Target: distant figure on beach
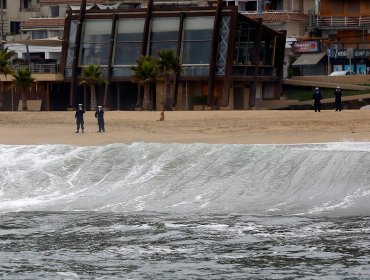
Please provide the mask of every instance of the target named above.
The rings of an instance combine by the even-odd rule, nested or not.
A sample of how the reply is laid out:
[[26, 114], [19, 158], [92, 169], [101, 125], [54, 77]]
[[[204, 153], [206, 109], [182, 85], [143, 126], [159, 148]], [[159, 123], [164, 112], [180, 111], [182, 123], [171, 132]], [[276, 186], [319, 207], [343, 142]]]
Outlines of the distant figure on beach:
[[156, 121], [164, 121], [165, 118], [164, 111], [163, 109], [160, 115], [160, 119]]
[[341, 111], [342, 105], [341, 98], [343, 93], [342, 92], [341, 88], [338, 86], [337, 85], [335, 92], [334, 91], [335, 99], [335, 107], [336, 111]]
[[83, 108], [82, 104], [78, 104], [78, 107], [75, 114], [76, 121], [77, 127], [77, 131], [74, 133], [79, 133], [80, 127], [83, 134], [84, 132], [84, 116], [85, 110]]
[[105, 132], [104, 115], [104, 111], [102, 107], [103, 106], [98, 106], [98, 108], [95, 113], [95, 118], [97, 118], [98, 124], [98, 128], [99, 128], [98, 132], [103, 132], [101, 131]]
[[321, 110], [321, 101], [323, 97], [321, 91], [317, 86], [314, 91], [312, 99], [314, 100], [314, 108], [315, 112], [320, 112]]

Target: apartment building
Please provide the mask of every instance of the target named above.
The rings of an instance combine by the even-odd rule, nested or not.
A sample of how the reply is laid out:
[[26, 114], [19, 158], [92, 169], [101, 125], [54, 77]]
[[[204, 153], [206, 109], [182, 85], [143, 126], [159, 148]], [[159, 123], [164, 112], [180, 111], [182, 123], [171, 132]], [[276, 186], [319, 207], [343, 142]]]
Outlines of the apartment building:
[[314, 15], [313, 19], [308, 26], [311, 36], [322, 38], [323, 44], [323, 52], [327, 53], [330, 59], [329, 72], [333, 71], [350, 70], [354, 71], [358, 74], [369, 74], [370, 68], [369, 58], [370, 54], [370, 1], [366, 0], [321, 0], [318, 13]]
[[0, 0], [0, 31], [3, 40], [7, 39], [12, 39], [14, 35], [20, 34], [20, 27], [21, 23], [33, 17], [40, 17], [40, 7], [37, 0]]

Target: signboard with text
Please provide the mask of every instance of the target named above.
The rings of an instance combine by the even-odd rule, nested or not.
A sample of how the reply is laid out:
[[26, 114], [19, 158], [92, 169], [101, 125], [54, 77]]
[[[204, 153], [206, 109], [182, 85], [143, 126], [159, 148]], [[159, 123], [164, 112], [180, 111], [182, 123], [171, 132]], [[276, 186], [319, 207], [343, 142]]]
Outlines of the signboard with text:
[[311, 53], [318, 52], [320, 51], [319, 47], [319, 43], [316, 41], [297, 41], [292, 44], [292, 51], [296, 53]]
[[[370, 56], [370, 49], [353, 49], [353, 53], [352, 58], [369, 58]], [[348, 58], [348, 53], [347, 49], [339, 50], [334, 49], [330, 49], [330, 57], [333, 58]]]

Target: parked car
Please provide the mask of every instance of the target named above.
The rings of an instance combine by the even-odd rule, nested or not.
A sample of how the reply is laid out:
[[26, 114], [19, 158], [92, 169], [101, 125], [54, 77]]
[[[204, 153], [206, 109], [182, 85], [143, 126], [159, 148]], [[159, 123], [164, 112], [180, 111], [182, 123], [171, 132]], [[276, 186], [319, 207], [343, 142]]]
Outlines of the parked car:
[[342, 76], [351, 75], [355, 75], [357, 74], [353, 71], [349, 70], [344, 70], [346, 71], [336, 71], [332, 72], [329, 76]]

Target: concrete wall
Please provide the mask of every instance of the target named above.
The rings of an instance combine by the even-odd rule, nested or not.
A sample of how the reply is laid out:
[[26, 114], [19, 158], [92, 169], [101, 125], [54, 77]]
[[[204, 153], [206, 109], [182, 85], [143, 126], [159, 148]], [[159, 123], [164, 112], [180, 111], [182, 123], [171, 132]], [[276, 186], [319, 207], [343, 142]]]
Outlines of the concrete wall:
[[182, 82], [180, 83], [179, 84], [178, 91], [178, 95], [176, 107], [175, 109], [178, 110], [192, 110], [194, 107], [194, 97], [206, 93], [205, 90], [206, 90], [204, 85], [200, 82]]
[[41, 17], [50, 17], [50, 6], [59, 6], [59, 17], [64, 17], [66, 14], [67, 9], [67, 5], [65, 4], [55, 4], [53, 5], [43, 5], [41, 8]]
[[305, 14], [308, 14], [308, 11], [313, 10], [317, 9], [316, 8], [315, 0], [305, 0], [303, 4], [303, 10]]
[[32, 17], [40, 17], [41, 13], [39, 9], [41, 7], [40, 6], [37, 2], [37, 0], [31, 0], [29, 4], [29, 8], [28, 10], [22, 9], [22, 12], [21, 10], [20, 1], [12, 0], [8, 0], [7, 7], [8, 8], [4, 10], [4, 19], [6, 23], [4, 26], [4, 31], [5, 33], [10, 32], [10, 21], [15, 21], [20, 22], [25, 21]]

